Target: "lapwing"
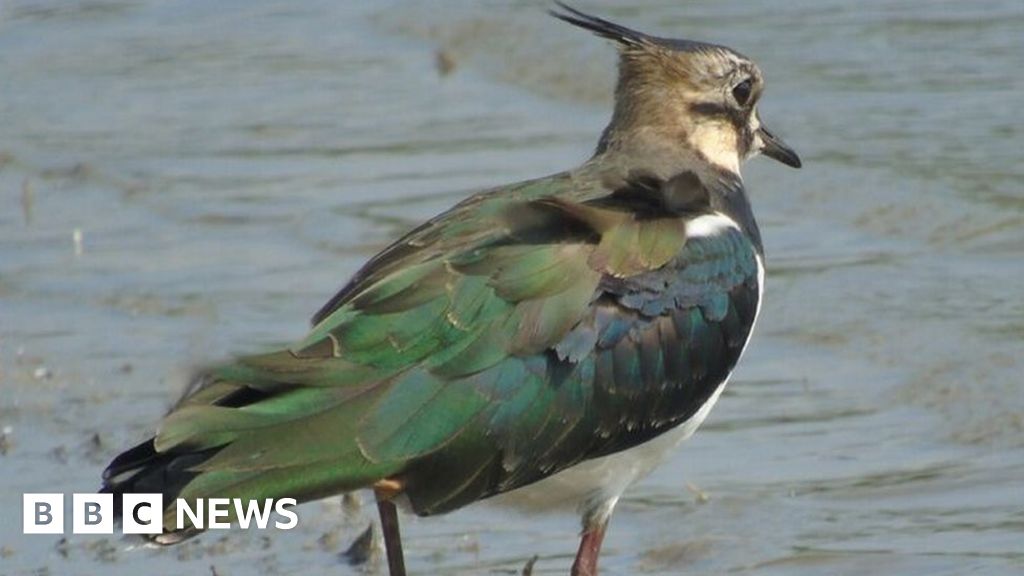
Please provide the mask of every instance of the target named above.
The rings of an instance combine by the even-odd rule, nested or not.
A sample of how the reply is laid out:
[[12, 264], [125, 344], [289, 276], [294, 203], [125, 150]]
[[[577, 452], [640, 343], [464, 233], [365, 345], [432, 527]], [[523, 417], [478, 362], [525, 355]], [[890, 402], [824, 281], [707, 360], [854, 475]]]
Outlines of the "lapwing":
[[574, 576], [596, 575], [600, 547], [615, 504], [630, 485], [647, 475], [702, 424], [748, 345], [761, 304], [765, 271], [762, 240], [739, 169], [743, 161], [760, 154], [799, 168], [799, 156], [761, 122], [757, 107], [765, 86], [762, 73], [750, 59], [725, 46], [649, 35], [558, 3], [552, 16], [611, 41], [619, 52], [614, 111], [591, 158], [569, 171], [479, 192], [420, 225], [373, 257], [315, 314], [310, 334], [289, 348], [234, 359], [202, 370], [148, 440], [116, 457], [103, 474], [104, 491], [115, 493], [158, 492], [165, 496], [165, 531], [153, 540], [170, 545], [201, 532], [192, 525], [174, 526], [173, 498], [294, 498], [301, 502], [368, 487], [375, 492], [392, 576], [405, 574], [396, 505], [422, 516], [439, 515], [485, 499], [535, 507], [572, 506], [582, 515], [582, 538], [571, 572]]

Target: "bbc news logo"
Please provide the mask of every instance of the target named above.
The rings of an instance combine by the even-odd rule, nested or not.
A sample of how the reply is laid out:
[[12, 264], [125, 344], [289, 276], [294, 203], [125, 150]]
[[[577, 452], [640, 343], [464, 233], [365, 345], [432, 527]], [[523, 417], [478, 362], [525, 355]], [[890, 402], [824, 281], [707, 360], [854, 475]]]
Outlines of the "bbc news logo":
[[[272, 526], [276, 529], [289, 530], [297, 526], [299, 516], [291, 509], [298, 503], [292, 498], [257, 500], [220, 498], [198, 499], [191, 502], [180, 498], [175, 500], [175, 530], [190, 528], [205, 529], [229, 529], [232, 525], [228, 519], [234, 515], [235, 522], [244, 530], [253, 526], [262, 530]], [[65, 534], [64, 493], [25, 493], [23, 497], [23, 534]], [[72, 497], [72, 534], [114, 534], [114, 494], [75, 493]], [[164, 530], [163, 494], [122, 494], [121, 530], [125, 534], [161, 534]]]

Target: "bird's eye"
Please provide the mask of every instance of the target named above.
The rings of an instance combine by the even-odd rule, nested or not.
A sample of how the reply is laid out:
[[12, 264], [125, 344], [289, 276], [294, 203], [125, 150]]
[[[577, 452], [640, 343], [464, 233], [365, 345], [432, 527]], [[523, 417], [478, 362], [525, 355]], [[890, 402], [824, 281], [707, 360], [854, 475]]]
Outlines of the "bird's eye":
[[741, 106], [745, 106], [750, 98], [752, 90], [752, 84], [750, 79], [748, 78], [739, 83], [733, 88], [732, 93], [737, 103]]

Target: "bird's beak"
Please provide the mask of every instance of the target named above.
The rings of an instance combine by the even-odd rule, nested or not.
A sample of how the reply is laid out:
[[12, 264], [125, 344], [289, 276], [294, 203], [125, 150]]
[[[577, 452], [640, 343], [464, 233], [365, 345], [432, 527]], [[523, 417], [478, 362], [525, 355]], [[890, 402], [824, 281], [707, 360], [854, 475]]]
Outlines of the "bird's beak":
[[763, 154], [793, 168], [800, 168], [802, 164], [800, 159], [796, 152], [791, 148], [782, 140], [769, 131], [766, 127], [762, 125], [757, 129], [757, 133], [762, 143], [761, 152]]

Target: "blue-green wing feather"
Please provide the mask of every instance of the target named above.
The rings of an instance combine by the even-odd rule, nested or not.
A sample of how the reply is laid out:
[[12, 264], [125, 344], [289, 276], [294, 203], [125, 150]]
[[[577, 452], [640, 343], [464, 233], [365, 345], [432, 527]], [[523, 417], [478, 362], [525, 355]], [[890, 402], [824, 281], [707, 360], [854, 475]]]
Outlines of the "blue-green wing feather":
[[[758, 296], [756, 248], [739, 229], [727, 228], [720, 235], [686, 238], [686, 222], [710, 208], [675, 213], [650, 202], [650, 183], [637, 190], [608, 189], [604, 179], [565, 174], [473, 197], [410, 233], [369, 262], [318, 314], [310, 336], [286, 351], [244, 358], [206, 371], [174, 411], [165, 419], [146, 458], [164, 463], [163, 475], [176, 462], [190, 463], [168, 492], [188, 498], [216, 495], [318, 497], [331, 492], [356, 488], [386, 477], [401, 480], [416, 511], [425, 514], [450, 510], [477, 499], [525, 485], [585, 459], [629, 448], [687, 420], [726, 377], [736, 362], [752, 327]], [[107, 471], [110, 478], [126, 477], [139, 462], [127, 457]], [[636, 193], [644, 195], [639, 210], [631, 205]]]

